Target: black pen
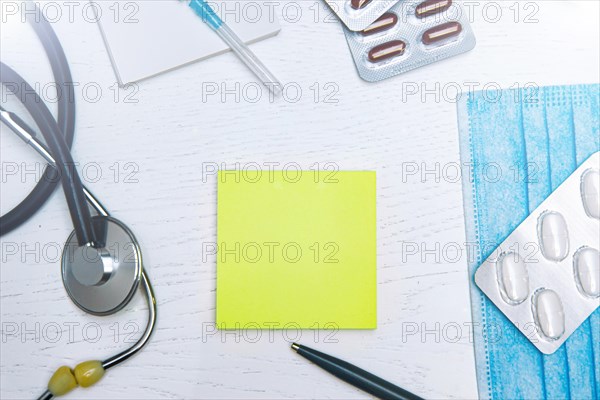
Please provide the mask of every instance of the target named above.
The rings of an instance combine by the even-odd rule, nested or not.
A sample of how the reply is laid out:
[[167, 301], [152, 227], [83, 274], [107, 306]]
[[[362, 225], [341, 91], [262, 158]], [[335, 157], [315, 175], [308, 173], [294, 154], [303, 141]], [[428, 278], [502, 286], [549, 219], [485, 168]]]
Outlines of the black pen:
[[379, 398], [388, 400], [423, 400], [422, 398], [376, 376], [347, 362], [298, 344], [294, 343], [290, 346], [300, 355], [341, 379]]

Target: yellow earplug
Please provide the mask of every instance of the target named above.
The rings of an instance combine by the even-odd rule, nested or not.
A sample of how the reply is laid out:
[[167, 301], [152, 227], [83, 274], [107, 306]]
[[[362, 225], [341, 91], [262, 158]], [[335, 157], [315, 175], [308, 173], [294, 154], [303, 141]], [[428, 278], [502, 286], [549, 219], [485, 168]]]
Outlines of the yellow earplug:
[[54, 373], [49, 382], [48, 389], [53, 396], [61, 396], [69, 392], [78, 386], [85, 387], [91, 386], [98, 382], [103, 376], [105, 371], [101, 361], [92, 360], [80, 363], [72, 370], [66, 366], [62, 366]]
[[72, 370], [67, 366], [63, 366], [58, 368], [51, 378], [48, 385], [48, 390], [55, 396], [61, 396], [69, 392], [78, 386], [77, 381], [74, 375]]
[[75, 367], [74, 372], [75, 377], [80, 386], [85, 388], [93, 385], [99, 381], [103, 376], [105, 371], [100, 361], [87, 361], [79, 364]]

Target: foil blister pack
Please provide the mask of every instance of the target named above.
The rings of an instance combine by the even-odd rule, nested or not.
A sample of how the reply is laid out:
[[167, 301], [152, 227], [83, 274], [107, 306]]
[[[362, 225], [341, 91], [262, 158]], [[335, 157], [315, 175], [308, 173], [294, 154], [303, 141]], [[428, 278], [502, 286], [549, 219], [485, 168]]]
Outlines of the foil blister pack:
[[352, 31], [359, 31], [367, 27], [395, 4], [399, 1], [397, 0], [325, 0], [325, 1], [346, 27]]
[[591, 156], [522, 222], [479, 267], [475, 274], [475, 282], [484, 293], [508, 318], [542, 353], [549, 354], [554, 353], [600, 304], [600, 151]]
[[439, 0], [413, 1], [401, 0], [364, 29], [356, 32], [344, 28], [347, 41], [359, 75], [365, 80], [370, 82], [379, 81], [404, 72], [466, 52], [474, 48], [476, 41], [468, 20], [468, 15], [458, 3], [454, 3], [450, 0]]

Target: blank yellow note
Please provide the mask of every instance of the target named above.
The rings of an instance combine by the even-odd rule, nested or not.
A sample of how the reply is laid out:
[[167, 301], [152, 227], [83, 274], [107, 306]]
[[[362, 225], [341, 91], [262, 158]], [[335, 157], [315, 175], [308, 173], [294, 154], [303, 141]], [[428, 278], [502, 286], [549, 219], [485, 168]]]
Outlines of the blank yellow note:
[[376, 323], [376, 172], [350, 171], [272, 171], [219, 171], [218, 180], [217, 322], [220, 329], [285, 329], [300, 328], [323, 329], [375, 329]]

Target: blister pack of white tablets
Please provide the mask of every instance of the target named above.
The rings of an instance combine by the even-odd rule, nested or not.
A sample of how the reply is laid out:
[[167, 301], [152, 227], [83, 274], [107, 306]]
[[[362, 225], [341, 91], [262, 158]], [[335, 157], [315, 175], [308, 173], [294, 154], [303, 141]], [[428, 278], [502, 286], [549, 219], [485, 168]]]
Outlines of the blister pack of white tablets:
[[450, 0], [429, 0], [421, 1], [401, 0], [371, 24], [362, 30], [355, 32], [345, 28], [345, 35], [360, 77], [369, 82], [379, 81], [404, 72], [466, 52], [474, 48], [476, 41], [468, 20], [468, 15], [458, 3], [454, 3]]
[[397, 0], [325, 0], [325, 1], [346, 27], [352, 31], [358, 31], [367, 27], [395, 4], [399, 1]]
[[576, 329], [600, 304], [600, 152], [592, 155], [521, 223], [484, 262], [475, 273], [475, 283], [486, 295], [541, 352], [548, 354], [555, 352]]

